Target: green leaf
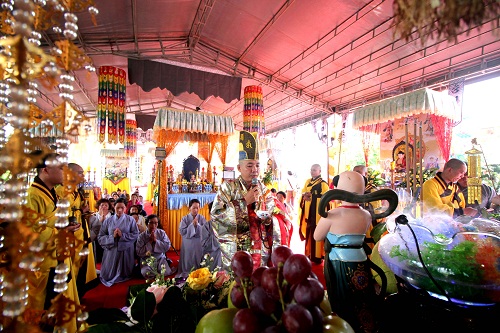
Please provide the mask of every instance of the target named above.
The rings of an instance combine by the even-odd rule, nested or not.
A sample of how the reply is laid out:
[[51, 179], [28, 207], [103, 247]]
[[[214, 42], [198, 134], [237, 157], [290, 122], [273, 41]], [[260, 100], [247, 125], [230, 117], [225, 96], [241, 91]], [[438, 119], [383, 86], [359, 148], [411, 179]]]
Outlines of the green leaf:
[[156, 305], [156, 300], [154, 294], [143, 289], [137, 295], [134, 302], [131, 307], [131, 315], [133, 319], [143, 324], [148, 322], [151, 318], [154, 312]]
[[196, 320], [193, 316], [189, 304], [183, 296], [183, 292], [178, 286], [171, 286], [167, 291], [162, 299], [157, 306], [158, 313], [152, 317], [153, 333], [187, 333], [194, 332], [196, 327]]
[[386, 222], [381, 222], [374, 226], [370, 232], [370, 234], [376, 244], [380, 239], [382, 237], [383, 233], [387, 231], [387, 229]]
[[113, 322], [124, 321], [124, 322], [129, 321], [128, 317], [122, 310], [114, 308], [98, 308], [89, 312], [89, 317], [86, 322], [90, 325], [101, 324]]
[[133, 333], [131, 332], [138, 333], [142, 333], [143, 331], [138, 327], [134, 326], [130, 326], [124, 323], [120, 322], [115, 322], [113, 323], [101, 324], [93, 326], [90, 326], [87, 331], [87, 333], [109, 333], [122, 332]]

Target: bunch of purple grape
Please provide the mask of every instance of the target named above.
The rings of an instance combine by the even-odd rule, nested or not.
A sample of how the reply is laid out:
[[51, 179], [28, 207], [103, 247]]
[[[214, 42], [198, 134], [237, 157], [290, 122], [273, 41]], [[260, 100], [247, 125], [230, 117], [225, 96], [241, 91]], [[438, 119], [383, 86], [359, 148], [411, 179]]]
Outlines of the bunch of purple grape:
[[239, 309], [233, 320], [233, 329], [235, 333], [266, 332], [286, 332], [290, 333], [309, 332], [323, 332], [323, 317], [330, 314], [322, 312], [320, 305], [324, 298], [324, 288], [312, 271], [311, 261], [304, 254], [294, 254], [287, 246], [280, 246], [273, 250], [271, 258], [273, 267], [259, 267], [254, 272], [252, 257], [248, 252], [240, 251], [233, 256], [231, 264], [236, 278], [236, 282], [231, 291], [230, 297], [233, 305]]

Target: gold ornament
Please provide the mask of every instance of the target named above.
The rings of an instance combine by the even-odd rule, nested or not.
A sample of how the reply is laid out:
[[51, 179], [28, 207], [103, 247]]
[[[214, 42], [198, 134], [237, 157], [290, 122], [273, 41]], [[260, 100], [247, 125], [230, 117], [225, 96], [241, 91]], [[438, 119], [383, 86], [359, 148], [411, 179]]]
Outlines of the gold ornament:
[[36, 4], [35, 15], [34, 26], [35, 30], [39, 31], [43, 31], [47, 30], [52, 27], [58, 25], [62, 18], [62, 12], [54, 9], [54, 8], [47, 9], [47, 10], [40, 6]]
[[[30, 122], [32, 123], [31, 127], [40, 127], [40, 132], [36, 134], [41, 137], [51, 136], [54, 130], [59, 133], [66, 133], [70, 135], [78, 135], [79, 124], [89, 119], [79, 111], [77, 111], [69, 102], [64, 102], [49, 112], [44, 112], [37, 108], [30, 108]], [[39, 125], [44, 124], [43, 128]]]
[[80, 12], [86, 10], [88, 7], [96, 5], [94, 0], [60, 0], [60, 2], [66, 9], [67, 10], [71, 12]]
[[11, 35], [14, 33], [13, 29], [11, 25], [6, 22], [11, 21], [12, 21], [13, 18], [10, 12], [6, 11], [2, 11], [1, 13], [0, 11], [0, 32], [6, 35]]
[[91, 62], [91, 59], [85, 55], [85, 53], [73, 43], [68, 40], [63, 40], [61, 41], [56, 41], [55, 45], [62, 51], [60, 55], [57, 56], [57, 64], [61, 67], [67, 71], [71, 71], [76, 70], [83, 68], [86, 64]]
[[20, 129], [15, 129], [8, 141], [0, 151], [0, 155], [5, 157], [0, 165], [0, 174], [4, 173], [8, 170], [15, 170], [17, 174], [27, 172], [33, 169], [49, 151], [46, 147], [42, 149], [42, 154], [38, 155], [33, 155], [25, 152], [24, 148], [27, 146], [34, 148], [38, 143], [35, 139], [28, 136]]
[[43, 50], [24, 39], [20, 34], [16, 36], [0, 40], [0, 46], [4, 48], [9, 52], [0, 53], [0, 67], [3, 74], [3, 79], [11, 78], [17, 85], [26, 80], [32, 80], [38, 78], [43, 72], [43, 68], [46, 63], [53, 60], [53, 57], [44, 53]]

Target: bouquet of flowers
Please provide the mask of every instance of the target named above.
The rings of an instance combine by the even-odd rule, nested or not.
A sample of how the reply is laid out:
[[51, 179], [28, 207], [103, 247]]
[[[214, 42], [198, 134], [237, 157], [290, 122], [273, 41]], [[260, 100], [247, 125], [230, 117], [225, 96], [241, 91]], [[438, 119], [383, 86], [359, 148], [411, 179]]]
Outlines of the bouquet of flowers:
[[[147, 285], [131, 286], [130, 306], [123, 315], [111, 317], [107, 312], [108, 319], [114, 322], [91, 326], [87, 332], [108, 332], [112, 331], [135, 332], [194, 333], [198, 322], [204, 314], [214, 309], [219, 309], [227, 307], [227, 300], [231, 283], [234, 279], [231, 274], [217, 267], [213, 270], [209, 269], [212, 258], [207, 254], [201, 264], [201, 268], [191, 271], [185, 282], [181, 283], [174, 279], [164, 278], [165, 267], [161, 267], [159, 272], [156, 268], [156, 260], [153, 256], [146, 259], [145, 263], [151, 267], [154, 274], [152, 278], [147, 280]], [[91, 317], [88, 324], [92, 324]]]
[[213, 258], [206, 254], [201, 264], [201, 268], [191, 271], [185, 283], [182, 288], [184, 298], [190, 305], [197, 322], [206, 313], [214, 309], [226, 308], [228, 304], [227, 301], [231, 283], [233, 278], [228, 272], [217, 267], [212, 271], [209, 270], [210, 262]]

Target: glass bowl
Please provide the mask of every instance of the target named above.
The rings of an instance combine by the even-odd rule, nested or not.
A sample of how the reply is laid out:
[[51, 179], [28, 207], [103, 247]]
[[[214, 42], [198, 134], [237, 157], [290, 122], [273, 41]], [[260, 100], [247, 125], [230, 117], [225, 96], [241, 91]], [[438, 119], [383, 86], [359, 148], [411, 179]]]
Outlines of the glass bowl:
[[[388, 221], [389, 234], [380, 239], [379, 250], [381, 258], [394, 274], [401, 278], [416, 288], [426, 290], [430, 295], [459, 304], [481, 306], [489, 306], [500, 302], [500, 237], [496, 234], [500, 229], [500, 225], [493, 225], [484, 221], [472, 221], [467, 224], [451, 222], [446, 217], [441, 220], [434, 218], [412, 220], [409, 224], [418, 239], [416, 244], [408, 225], [395, 224]], [[436, 236], [452, 238], [450, 244], [445, 245], [435, 241]], [[483, 225], [488, 226], [488, 231], [484, 231]], [[419, 252], [425, 265], [420, 261]], [[425, 226], [419, 229], [418, 225]]]

